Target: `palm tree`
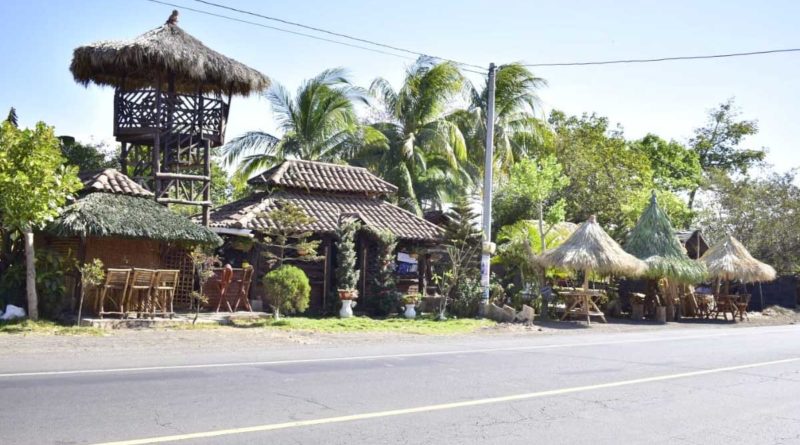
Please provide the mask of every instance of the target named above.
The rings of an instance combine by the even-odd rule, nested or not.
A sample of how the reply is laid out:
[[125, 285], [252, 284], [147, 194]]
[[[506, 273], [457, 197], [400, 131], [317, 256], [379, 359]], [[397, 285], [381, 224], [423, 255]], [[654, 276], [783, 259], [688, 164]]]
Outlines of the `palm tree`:
[[248, 176], [257, 171], [269, 167], [286, 158], [326, 161], [340, 161], [351, 157], [364, 146], [381, 143], [383, 137], [376, 130], [360, 127], [355, 110], [355, 103], [369, 104], [366, 91], [352, 85], [343, 69], [335, 68], [323, 72], [302, 84], [293, 98], [286, 88], [276, 83], [266, 94], [283, 134], [281, 139], [261, 131], [251, 131], [228, 142], [222, 149], [227, 164], [239, 161], [238, 173]]
[[[546, 131], [543, 122], [535, 117], [540, 107], [540, 100], [536, 91], [548, 84], [545, 80], [534, 75], [530, 70], [518, 62], [500, 66], [496, 72], [495, 93], [495, 116], [494, 153], [497, 170], [501, 174], [508, 173], [510, 166], [522, 158], [531, 156], [534, 149], [542, 144], [542, 134]], [[481, 91], [471, 87], [471, 102], [469, 108], [455, 114], [451, 117], [458, 125], [467, 140], [470, 160], [474, 174], [480, 176], [483, 172], [486, 129], [486, 111], [488, 103], [488, 82]]]
[[388, 143], [384, 146], [374, 145], [362, 149], [352, 160], [356, 164], [367, 166], [399, 187], [399, 204], [420, 215], [423, 207], [441, 207], [442, 202], [459, 191], [471, 180], [462, 167], [467, 158], [466, 144], [458, 126], [449, 119], [453, 99], [464, 90], [465, 80], [457, 68], [449, 62], [437, 63], [429, 58], [421, 58], [407, 70], [403, 84], [399, 90], [394, 90], [387, 80], [380, 78], [374, 79], [369, 90], [380, 102], [384, 109], [380, 110], [381, 116], [371, 127], [381, 132]]

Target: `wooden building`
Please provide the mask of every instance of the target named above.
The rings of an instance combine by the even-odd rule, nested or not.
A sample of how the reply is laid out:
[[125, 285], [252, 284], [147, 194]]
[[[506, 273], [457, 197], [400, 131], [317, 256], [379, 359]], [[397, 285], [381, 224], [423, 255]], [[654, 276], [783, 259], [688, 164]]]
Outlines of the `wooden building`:
[[106, 268], [129, 268], [134, 267], [155, 269], [162, 268], [182, 270], [176, 301], [177, 306], [188, 305], [190, 292], [193, 286], [193, 268], [186, 252], [196, 245], [218, 246], [222, 244], [220, 237], [210, 230], [170, 210], [153, 199], [153, 193], [145, 189], [127, 176], [113, 169], [81, 174], [84, 187], [62, 213], [37, 236], [39, 246], [53, 249], [65, 257], [72, 257], [80, 263], [89, 262], [96, 258], [100, 259]]
[[[286, 160], [248, 181], [260, 191], [242, 199], [211, 210], [210, 227], [227, 240], [221, 252], [225, 260], [237, 266], [246, 261], [255, 266], [255, 280], [251, 292], [251, 299], [263, 296], [260, 279], [268, 270], [267, 262], [257, 242], [263, 229], [275, 226], [268, 214], [281, 202], [292, 202], [302, 209], [315, 220], [307, 229], [312, 232], [314, 237], [322, 241], [319, 254], [325, 259], [317, 262], [296, 264], [308, 274], [312, 286], [311, 309], [317, 311], [338, 298], [334, 295], [336, 259], [335, 232], [341, 217], [356, 217], [365, 227], [392, 232], [397, 238], [398, 288], [403, 293], [411, 286], [427, 290], [431, 277], [422, 271], [429, 270], [425, 264], [430, 258], [429, 249], [438, 245], [443, 232], [439, 227], [387, 201], [398, 191], [396, 187], [360, 167], [299, 160]], [[361, 271], [359, 286], [359, 302], [369, 308], [370, 286], [377, 268], [378, 245], [367, 231], [361, 230], [357, 237], [358, 267]]]

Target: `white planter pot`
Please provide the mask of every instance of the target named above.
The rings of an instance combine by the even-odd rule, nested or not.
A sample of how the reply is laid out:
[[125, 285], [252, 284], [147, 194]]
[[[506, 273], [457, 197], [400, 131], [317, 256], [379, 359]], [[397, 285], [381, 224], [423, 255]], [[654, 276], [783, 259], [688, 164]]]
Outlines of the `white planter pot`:
[[405, 310], [404, 314], [405, 318], [409, 319], [413, 319], [416, 317], [415, 304], [406, 304], [405, 306]]
[[339, 314], [340, 318], [349, 318], [353, 316], [352, 306], [353, 300], [341, 300], [342, 305]]

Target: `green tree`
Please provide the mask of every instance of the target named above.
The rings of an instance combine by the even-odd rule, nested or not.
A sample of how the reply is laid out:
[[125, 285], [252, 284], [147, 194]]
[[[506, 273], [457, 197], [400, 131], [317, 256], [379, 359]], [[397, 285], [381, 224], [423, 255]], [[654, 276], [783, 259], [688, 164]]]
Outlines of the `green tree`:
[[223, 149], [226, 161], [232, 164], [239, 161], [238, 170], [248, 176], [257, 171], [271, 166], [288, 157], [321, 161], [340, 161], [350, 158], [363, 144], [380, 143], [383, 139], [382, 135], [373, 129], [360, 126], [355, 112], [354, 103], [368, 103], [367, 96], [363, 90], [352, 85], [345, 70], [338, 68], [324, 71], [315, 77], [302, 83], [293, 98], [286, 88], [276, 83], [266, 94], [283, 135], [280, 139], [262, 131], [251, 131], [228, 142]]
[[275, 209], [262, 216], [272, 222], [271, 227], [260, 230], [264, 236], [263, 243], [268, 249], [263, 253], [272, 267], [281, 267], [286, 261], [318, 261], [323, 258], [317, 254], [320, 244], [320, 240], [309, 240], [313, 233], [307, 229], [317, 221], [310, 216], [298, 205], [288, 201], [279, 201]]
[[81, 188], [81, 184], [76, 174], [77, 168], [64, 166], [64, 159], [61, 153], [59, 140], [54, 136], [52, 128], [39, 122], [34, 129], [19, 130], [11, 122], [3, 122], [0, 128], [0, 215], [3, 225], [8, 228], [23, 231], [25, 242], [26, 272], [26, 285], [29, 317], [35, 321], [38, 317], [38, 300], [36, 289], [35, 255], [33, 241], [33, 230], [41, 226], [56, 216], [71, 194]]
[[625, 207], [626, 203], [638, 197], [642, 192], [654, 188], [651, 163], [645, 154], [630, 147], [620, 128], [610, 129], [608, 119], [594, 115], [573, 116], [569, 117], [559, 111], [552, 111], [549, 120], [555, 134], [552, 146], [546, 149], [554, 154], [563, 168], [564, 175], [570, 178], [570, 183], [557, 196], [566, 200], [566, 219], [570, 221], [585, 221], [593, 214], [607, 223], [605, 227], [613, 237], [621, 241], [630, 226]]
[[456, 66], [448, 62], [438, 63], [428, 58], [421, 58], [407, 70], [402, 87], [397, 91], [383, 78], [373, 80], [370, 91], [380, 103], [376, 108], [377, 117], [371, 126], [382, 134], [386, 143], [364, 146], [353, 158], [354, 163], [368, 167], [399, 188], [398, 195], [399, 205], [421, 216], [423, 208], [440, 208], [450, 197], [460, 194], [473, 180], [464, 166], [467, 159], [466, 143], [458, 125], [450, 120], [452, 101], [460, 93], [464, 91], [465, 81]]
[[500, 227], [511, 224], [524, 219], [538, 219], [540, 243], [544, 243], [546, 233], [553, 225], [564, 220], [566, 201], [562, 198], [557, 198], [557, 194], [571, 183], [569, 178], [564, 175], [562, 167], [554, 155], [547, 155], [537, 162], [531, 159], [523, 159], [511, 167], [508, 181], [501, 186], [493, 203], [493, 211], [495, 224]]
[[782, 274], [795, 274], [800, 272], [800, 218], [800, 189], [796, 184], [796, 171], [782, 174], [773, 172], [763, 177], [755, 178], [747, 177], [733, 178], [721, 172], [712, 173], [708, 180], [709, 195], [698, 201], [698, 223], [707, 239], [713, 244], [722, 240], [728, 235], [732, 235], [741, 241], [755, 257], [774, 266]]
[[[501, 175], [507, 175], [512, 165], [522, 159], [533, 156], [541, 146], [548, 132], [543, 122], [535, 117], [540, 105], [537, 91], [547, 85], [545, 80], [534, 75], [530, 70], [519, 62], [500, 66], [497, 70], [495, 84], [495, 114], [494, 141], [495, 173]], [[470, 91], [471, 101], [467, 109], [454, 112], [451, 119], [459, 125], [467, 143], [469, 158], [471, 164], [478, 177], [483, 175], [486, 131], [486, 112], [488, 105], [488, 78], [481, 90], [471, 87]]]
[[15, 107], [11, 107], [7, 116], [6, 121], [8, 122], [15, 127], [19, 127], [18, 116]]
[[340, 222], [337, 228], [337, 261], [336, 276], [338, 289], [352, 291], [357, 289], [360, 271], [356, 269], [356, 261], [355, 236], [361, 225], [359, 221], [354, 219], [343, 218]]
[[378, 257], [377, 272], [372, 281], [371, 290], [373, 294], [368, 301], [377, 315], [387, 315], [398, 307], [402, 294], [396, 289], [395, 257], [395, 252], [397, 245], [397, 237], [390, 231], [372, 229], [367, 225], [366, 230], [373, 235], [377, 242], [379, 252]]
[[[727, 174], [736, 173], [746, 174], [749, 168], [762, 162], [766, 155], [764, 149], [747, 149], [739, 147], [743, 140], [747, 137], [758, 133], [757, 121], [751, 120], [738, 120], [741, 112], [735, 108], [733, 98], [715, 108], [710, 111], [706, 125], [695, 130], [694, 135], [689, 142], [690, 147], [697, 153], [702, 170], [706, 176], [712, 171], [718, 170]], [[690, 191], [689, 202], [689, 208], [693, 209], [696, 194], [701, 186], [697, 185]]]
[[99, 170], [109, 168], [119, 169], [119, 163], [112, 150], [108, 149], [101, 144], [84, 144], [76, 141], [75, 137], [67, 136], [59, 136], [58, 138], [61, 142], [61, 152], [65, 159], [67, 164], [78, 167], [79, 172]]
[[653, 182], [659, 189], [668, 190], [674, 192], [691, 191], [701, 183], [702, 169], [697, 152], [692, 150], [673, 140], [667, 141], [653, 134], [648, 134], [641, 139], [631, 142], [631, 147], [645, 155], [650, 161], [650, 166], [653, 173]]

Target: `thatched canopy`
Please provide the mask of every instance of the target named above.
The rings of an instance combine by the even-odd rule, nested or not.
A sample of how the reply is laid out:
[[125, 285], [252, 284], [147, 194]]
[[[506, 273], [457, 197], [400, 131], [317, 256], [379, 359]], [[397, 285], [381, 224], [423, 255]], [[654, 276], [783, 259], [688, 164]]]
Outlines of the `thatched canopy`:
[[752, 282], [771, 281], [776, 278], [776, 272], [774, 268], [753, 258], [746, 248], [737, 239], [729, 235], [725, 240], [711, 247], [700, 259], [706, 266], [710, 276], [726, 280], [738, 279], [743, 282]]
[[101, 41], [75, 49], [70, 68], [76, 82], [86, 85], [91, 82], [101, 85], [130, 89], [156, 86], [160, 77], [164, 85], [170, 73], [174, 74], [176, 91], [185, 93], [208, 92], [245, 95], [267, 89], [271, 81], [260, 72], [209, 48], [196, 38], [187, 33], [177, 25], [177, 11], [168, 22], [131, 40], [123, 41]]
[[625, 248], [627, 252], [646, 262], [648, 267], [645, 275], [651, 278], [660, 278], [664, 277], [686, 283], [696, 283], [701, 281], [705, 278], [706, 272], [704, 264], [694, 260], [689, 259], [684, 248], [679, 241], [667, 216], [658, 205], [655, 193], [653, 193], [648, 206], [629, 235]]
[[552, 267], [580, 271], [587, 271], [602, 274], [618, 274], [630, 276], [637, 276], [642, 274], [647, 268], [644, 262], [624, 251], [597, 223], [594, 215], [589, 220], [585, 222], [562, 244], [556, 248], [548, 251], [538, 257], [539, 262], [547, 267]]
[[89, 237], [113, 237], [147, 239], [160, 241], [219, 246], [223, 241], [213, 232], [171, 211], [150, 198], [103, 192], [92, 192], [78, 199], [67, 207], [60, 216], [48, 225], [45, 231], [55, 236], [70, 237], [76, 236]]

